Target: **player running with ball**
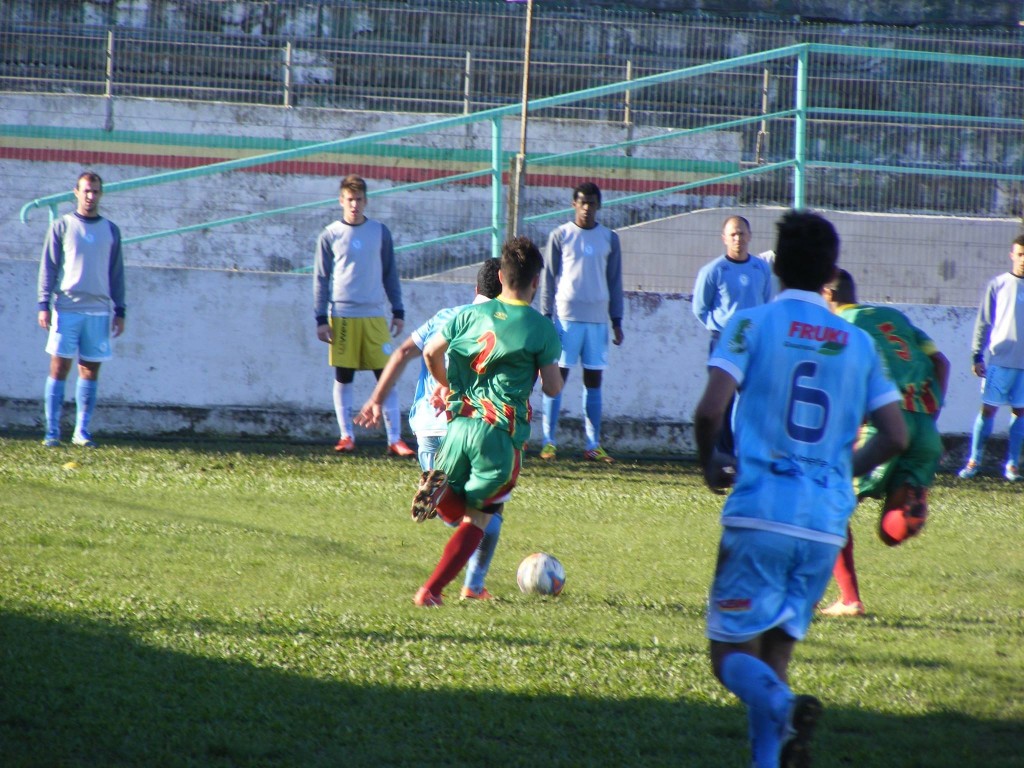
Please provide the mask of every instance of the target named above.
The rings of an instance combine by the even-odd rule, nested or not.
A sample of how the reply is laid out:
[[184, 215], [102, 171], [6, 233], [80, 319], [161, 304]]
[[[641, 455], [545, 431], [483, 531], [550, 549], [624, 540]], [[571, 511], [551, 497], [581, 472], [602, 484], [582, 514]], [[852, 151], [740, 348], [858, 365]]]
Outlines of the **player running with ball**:
[[438, 382], [437, 401], [445, 406], [450, 424], [436, 457], [436, 468], [423, 477], [411, 511], [418, 520], [438, 515], [447, 522], [458, 524], [435, 569], [413, 598], [416, 606], [441, 606], [443, 589], [462, 570], [478, 546], [494, 514], [516, 484], [520, 470], [522, 445], [529, 438], [531, 414], [529, 397], [539, 372], [543, 393], [552, 397], [561, 391], [563, 380], [557, 364], [562, 349], [554, 325], [529, 305], [537, 291], [543, 260], [535, 244], [526, 237], [516, 237], [503, 245], [499, 275], [503, 290], [496, 299], [468, 307], [455, 316], [424, 348], [424, 358], [431, 373]]

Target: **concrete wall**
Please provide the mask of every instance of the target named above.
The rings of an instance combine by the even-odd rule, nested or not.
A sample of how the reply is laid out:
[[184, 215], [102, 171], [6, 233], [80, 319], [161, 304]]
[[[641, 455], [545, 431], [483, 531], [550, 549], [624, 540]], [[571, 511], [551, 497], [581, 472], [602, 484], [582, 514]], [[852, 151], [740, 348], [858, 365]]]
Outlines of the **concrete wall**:
[[[324, 345], [316, 340], [310, 313], [311, 278], [299, 275], [128, 267], [128, 313], [126, 334], [116, 342], [114, 359], [103, 366], [95, 430], [96, 434], [185, 435], [262, 435], [330, 441], [336, 439], [331, 400], [331, 375]], [[707, 336], [693, 317], [688, 295], [629, 292], [624, 321], [625, 343], [612, 349], [605, 388], [606, 445], [615, 452], [693, 455], [691, 416], [705, 379]], [[41, 430], [43, 385], [46, 374], [45, 334], [36, 324], [35, 291], [37, 264], [31, 261], [0, 261], [0, 397], [0, 430]], [[955, 436], [969, 432], [978, 404], [978, 383], [967, 367], [974, 308], [904, 306], [911, 318], [932, 335], [954, 364], [948, 404], [939, 421], [942, 432]], [[443, 306], [466, 302], [469, 298], [467, 285], [414, 281], [403, 284], [409, 331]], [[563, 404], [565, 413], [564, 444], [580, 445], [581, 381], [578, 369], [570, 378]], [[399, 386], [403, 411], [407, 410], [414, 387], [411, 368]], [[356, 379], [360, 405], [372, 387], [373, 375], [362, 373]], [[996, 430], [1006, 432], [1006, 413], [1001, 413]]]

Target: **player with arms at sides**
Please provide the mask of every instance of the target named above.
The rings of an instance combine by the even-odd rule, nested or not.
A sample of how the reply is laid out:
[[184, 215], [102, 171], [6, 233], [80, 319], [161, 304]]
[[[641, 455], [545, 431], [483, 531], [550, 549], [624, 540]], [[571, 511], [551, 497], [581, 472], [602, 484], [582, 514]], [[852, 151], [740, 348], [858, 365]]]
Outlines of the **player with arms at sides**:
[[[868, 497], [884, 500], [878, 531], [881, 539], [889, 546], [896, 546], [920, 532], [928, 516], [927, 492], [933, 482], [943, 451], [942, 439], [936, 423], [948, 384], [950, 364], [929, 336], [913, 325], [905, 315], [892, 307], [857, 304], [855, 281], [846, 270], [838, 270], [836, 277], [824, 287], [822, 294], [832, 311], [870, 334], [902, 396], [901, 405], [909, 437], [909, 447], [893, 459], [878, 466], [869, 474], [854, 480], [858, 500]], [[833, 575], [840, 590], [840, 599], [820, 612], [829, 616], [859, 616], [865, 613], [854, 565], [853, 530], [848, 527], [846, 543], [835, 564]], [[868, 440], [874, 431], [870, 424], [863, 426], [860, 440]]]
[[[778, 223], [775, 268], [782, 290], [774, 302], [736, 313], [728, 322], [710, 359], [707, 385], [695, 411], [695, 433], [706, 484], [717, 493], [734, 486], [722, 509], [722, 532], [715, 572], [709, 595], [707, 627], [713, 671], [720, 682], [746, 705], [753, 763], [758, 768], [794, 768], [810, 765], [809, 741], [822, 709], [817, 697], [793, 694], [788, 685], [788, 668], [796, 643], [805, 637], [815, 608], [826, 587], [856, 502], [852, 480], [907, 447], [907, 437], [896, 391], [868, 334], [830, 312], [819, 291], [834, 275], [840, 240], [831, 223], [816, 213], [790, 211]], [[714, 449], [727, 406], [735, 395], [736, 461]], [[878, 432], [854, 449], [859, 428], [869, 415]]]
[[[317, 339], [330, 345], [329, 364], [334, 368], [333, 401], [340, 434], [334, 451], [348, 454], [355, 450], [354, 432], [351, 414], [354, 373], [358, 370], [372, 370], [378, 380], [392, 350], [391, 337], [400, 335], [404, 326], [404, 314], [399, 277], [390, 230], [382, 223], [366, 217], [367, 184], [360, 176], [349, 175], [341, 180], [339, 194], [342, 218], [326, 227], [319, 236], [314, 257], [314, 309]], [[410, 458], [414, 453], [401, 438], [401, 421], [397, 391], [393, 391], [383, 406], [389, 454]], [[385, 296], [393, 309], [390, 327], [382, 312]]]
[[[381, 406], [411, 360], [420, 358], [420, 371], [417, 379], [414, 398], [409, 414], [409, 424], [417, 438], [417, 455], [422, 472], [421, 483], [434, 467], [436, 453], [447, 430], [447, 413], [430, 402], [438, 384], [430, 373], [422, 356], [422, 349], [451, 319], [469, 305], [461, 305], [442, 309], [410, 335], [391, 356], [373, 391], [355, 418], [355, 423], [364, 427], [377, 427], [381, 418]], [[493, 597], [486, 588], [485, 581], [500, 535], [503, 504], [498, 504], [477, 548], [467, 564], [464, 585], [461, 590], [461, 598], [487, 600]], [[477, 275], [475, 304], [495, 298], [502, 292], [498, 274], [501, 260], [489, 257], [481, 266]]]
[[[554, 229], [549, 235], [540, 289], [540, 310], [554, 322], [562, 344], [562, 353], [558, 364], [564, 381], [578, 361], [583, 367], [583, 405], [585, 433], [584, 458], [589, 461], [612, 462], [612, 458], [601, 445], [602, 395], [603, 371], [608, 365], [608, 322], [610, 318], [614, 345], [623, 343], [622, 316], [624, 307], [620, 240], [615, 232], [597, 222], [596, 215], [601, 206], [601, 191], [594, 182], [584, 182], [574, 187], [572, 199], [574, 219]], [[546, 460], [555, 459], [557, 451], [557, 430], [562, 396], [544, 397], [542, 403], [543, 444], [540, 457]]]
[[1024, 437], [1024, 331], [1024, 235], [1020, 235], [1013, 242], [1010, 254], [1011, 270], [996, 277], [987, 286], [977, 314], [972, 345], [972, 369], [975, 375], [982, 378], [981, 407], [973, 428], [969, 460], [959, 473], [961, 479], [972, 479], [979, 472], [985, 444], [993, 429], [995, 415], [1000, 405], [1009, 405], [1012, 413], [1009, 426], [1008, 448], [1004, 470], [1005, 479], [1013, 483], [1020, 479], [1019, 460]]
[[564, 382], [557, 366], [561, 347], [553, 324], [529, 305], [537, 290], [543, 259], [534, 242], [520, 235], [503, 244], [499, 275], [503, 290], [497, 299], [465, 308], [426, 344], [423, 355], [429, 370], [438, 383], [433, 402], [445, 405], [449, 422], [447, 431], [436, 457], [436, 468], [427, 472], [412, 503], [412, 514], [418, 521], [438, 514], [445, 522], [458, 524], [431, 576], [417, 592], [413, 601], [420, 606], [440, 606], [443, 589], [462, 569], [478, 547], [494, 515], [512, 491], [520, 473], [522, 445], [529, 438], [531, 413], [529, 397], [539, 373], [543, 394], [558, 395]]
[[[769, 261], [752, 255], [749, 250], [752, 235], [749, 221], [744, 217], [732, 214], [723, 222], [721, 236], [725, 252], [700, 268], [694, 285], [692, 307], [693, 315], [710, 333], [709, 354], [717, 344], [723, 328], [736, 311], [760, 305], [770, 301], [776, 287], [772, 281], [772, 267]], [[731, 422], [732, 404], [726, 410], [725, 421], [719, 437], [719, 449], [728, 455], [734, 452]]]
[[45, 350], [51, 357], [44, 395], [45, 434], [43, 444], [48, 447], [60, 446], [60, 421], [66, 383], [74, 358], [78, 357], [78, 378], [76, 386], [76, 420], [72, 441], [76, 445], [94, 448], [96, 444], [90, 432], [90, 423], [97, 399], [98, 377], [101, 364], [112, 357], [111, 339], [120, 336], [125, 326], [125, 276], [120, 229], [98, 213], [103, 181], [97, 173], [87, 170], [78, 177], [74, 190], [77, 210], [51, 222], [43, 248], [38, 279], [38, 325], [49, 333]]

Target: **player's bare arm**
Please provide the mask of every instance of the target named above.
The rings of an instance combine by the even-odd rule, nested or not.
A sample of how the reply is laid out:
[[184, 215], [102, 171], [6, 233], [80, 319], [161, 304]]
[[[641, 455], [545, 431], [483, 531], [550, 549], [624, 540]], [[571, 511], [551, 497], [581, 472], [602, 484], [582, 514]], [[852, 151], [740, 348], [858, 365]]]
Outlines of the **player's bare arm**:
[[371, 427], [376, 426], [380, 423], [382, 416], [382, 403], [392, 390], [404, 371], [409, 361], [420, 356], [420, 350], [410, 336], [391, 355], [377, 382], [373, 391], [358, 413], [354, 418], [354, 422], [361, 427]]
[[937, 351], [929, 356], [932, 362], [936, 380], [941, 390], [943, 398], [948, 391], [948, 383], [950, 371], [950, 363], [947, 357], [940, 352]]
[[871, 412], [870, 419], [877, 432], [865, 444], [854, 451], [853, 460], [853, 476], [864, 475], [880, 464], [906, 450], [909, 443], [909, 437], [899, 402], [892, 402]]
[[734, 460], [715, 450], [725, 414], [729, 404], [737, 389], [737, 382], [721, 368], [713, 367], [709, 369], [706, 387], [694, 413], [694, 428], [698, 451], [698, 459], [703, 470], [705, 483], [714, 493], [721, 493], [733, 484], [735, 477]]
[[553, 397], [557, 396], [562, 390], [564, 383], [564, 379], [556, 361], [539, 369], [539, 373], [541, 380], [541, 387], [544, 394]]

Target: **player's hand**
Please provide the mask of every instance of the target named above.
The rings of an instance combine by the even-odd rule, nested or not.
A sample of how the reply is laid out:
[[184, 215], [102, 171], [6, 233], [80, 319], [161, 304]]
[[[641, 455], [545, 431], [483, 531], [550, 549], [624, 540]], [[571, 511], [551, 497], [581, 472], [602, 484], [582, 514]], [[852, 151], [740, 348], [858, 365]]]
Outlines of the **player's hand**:
[[42, 310], [38, 312], [38, 323], [41, 328], [45, 330], [49, 330], [51, 322], [51, 312], [48, 310]]
[[713, 452], [710, 460], [703, 468], [704, 480], [709, 489], [716, 494], [722, 495], [735, 484], [736, 474], [736, 460], [734, 456], [717, 450]]
[[318, 339], [323, 342], [328, 343], [332, 343], [332, 336], [329, 324], [323, 324], [317, 326], [316, 334]]
[[613, 344], [617, 346], [621, 345], [624, 339], [624, 334], [621, 326], [613, 326]]
[[115, 338], [120, 336], [124, 332], [125, 324], [125, 317], [114, 317], [112, 322], [111, 335]]
[[984, 378], [986, 375], [986, 366], [984, 361], [980, 361], [972, 364], [972, 370], [975, 375], [980, 378]]
[[444, 386], [439, 384], [435, 389], [431, 396], [430, 401], [431, 406], [435, 409], [435, 415], [439, 415], [446, 410], [447, 404], [447, 400], [450, 390]]
[[404, 319], [393, 318], [390, 325], [391, 332], [393, 337], [398, 337], [402, 333], [404, 326]]
[[379, 425], [382, 417], [382, 410], [380, 404], [369, 399], [362, 407], [359, 412], [353, 419], [354, 423], [361, 427], [375, 427]]

